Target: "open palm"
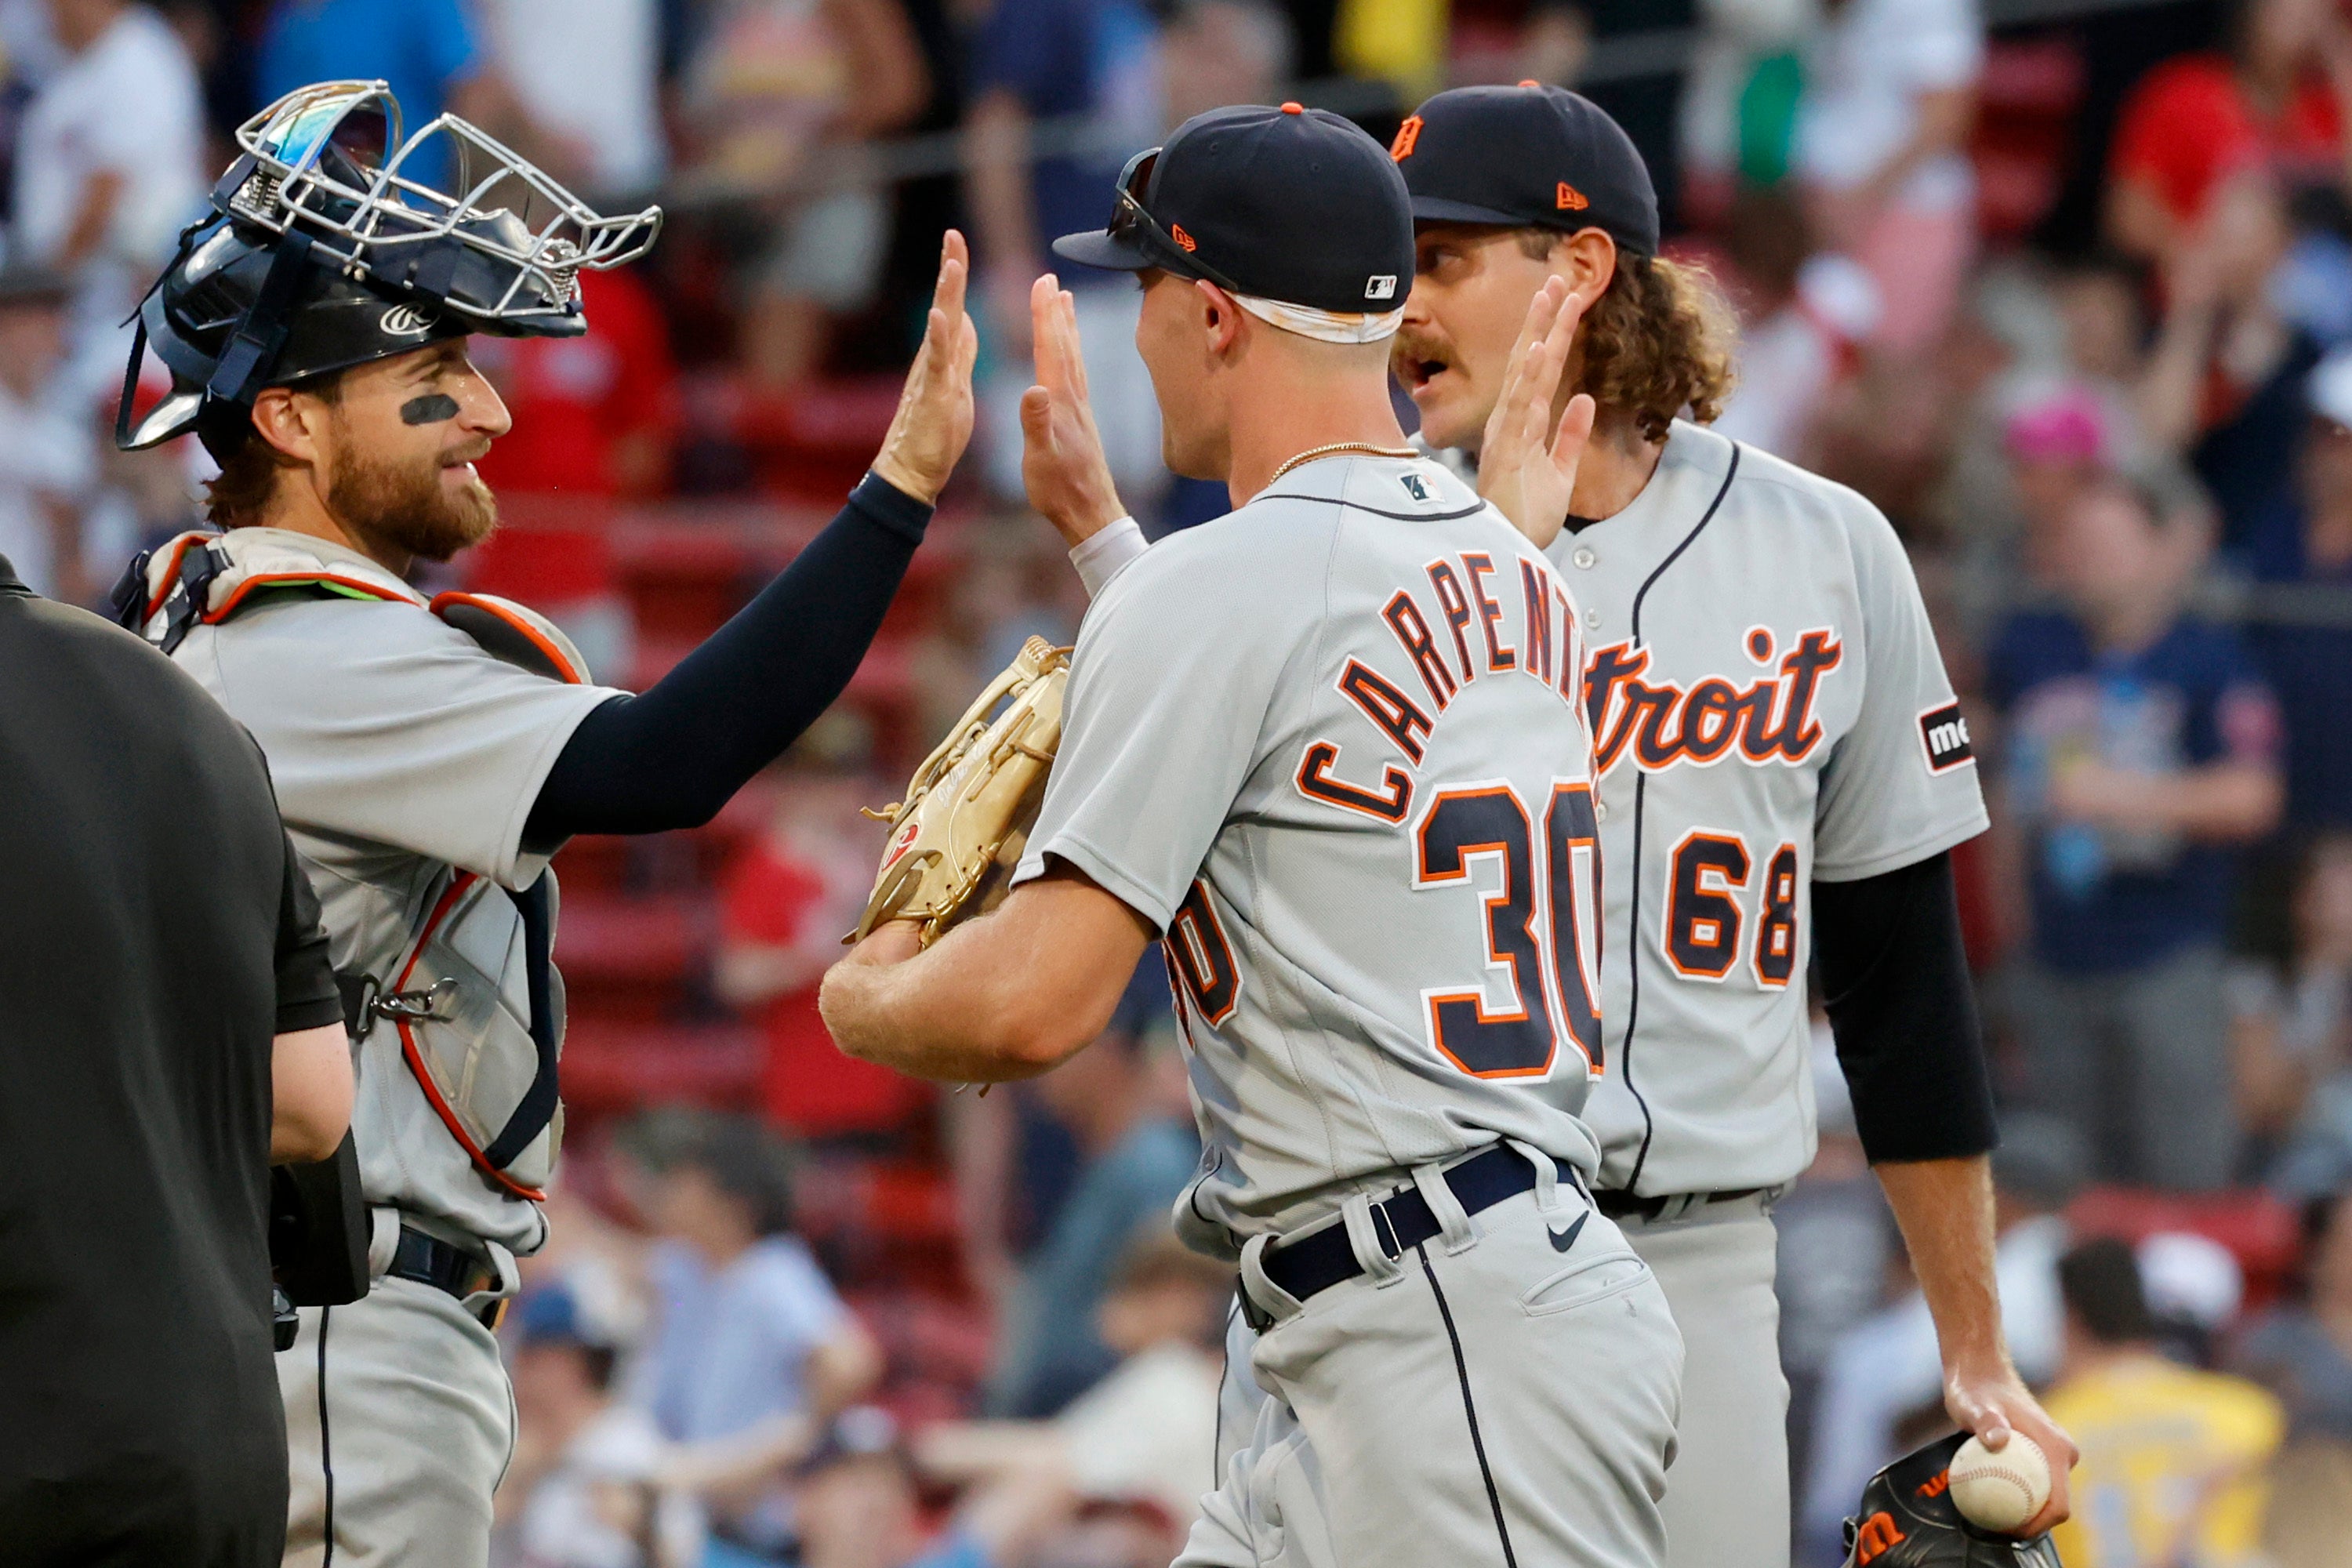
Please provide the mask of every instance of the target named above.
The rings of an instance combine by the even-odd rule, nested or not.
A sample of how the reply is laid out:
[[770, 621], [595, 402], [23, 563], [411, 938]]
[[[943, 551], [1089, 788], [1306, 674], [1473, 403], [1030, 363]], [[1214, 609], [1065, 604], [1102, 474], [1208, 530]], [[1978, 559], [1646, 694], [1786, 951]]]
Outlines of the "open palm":
[[1580, 393], [1570, 398], [1555, 431], [1550, 417], [1582, 309], [1564, 280], [1554, 277], [1536, 295], [1507, 366], [1504, 388], [1486, 427], [1479, 456], [1479, 491], [1540, 549], [1555, 541], [1568, 515], [1580, 463], [1591, 431], [1596, 410], [1592, 397]]

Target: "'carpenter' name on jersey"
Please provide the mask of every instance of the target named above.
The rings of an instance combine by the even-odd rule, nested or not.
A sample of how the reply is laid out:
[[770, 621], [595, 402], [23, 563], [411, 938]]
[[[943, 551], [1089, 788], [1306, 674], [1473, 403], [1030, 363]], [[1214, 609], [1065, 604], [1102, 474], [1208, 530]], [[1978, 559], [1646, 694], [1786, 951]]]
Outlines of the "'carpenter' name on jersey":
[[[1464, 689], [1483, 677], [1513, 674], [1540, 681], [1575, 712], [1580, 656], [1575, 612], [1550, 568], [1528, 557], [1517, 560], [1517, 593], [1509, 585], [1510, 572], [1484, 552], [1464, 552], [1429, 561], [1423, 569], [1426, 584], [1398, 588], [1381, 611], [1427, 699], [1425, 705], [1402, 683], [1351, 657], [1338, 680], [1338, 688], [1415, 766], [1421, 763], [1437, 721]], [[1393, 824], [1402, 822], [1411, 811], [1414, 784], [1412, 771], [1389, 763], [1377, 790], [1350, 784], [1335, 773], [1341, 748], [1332, 741], [1316, 738], [1306, 746], [1297, 769], [1296, 785], [1307, 796]]]

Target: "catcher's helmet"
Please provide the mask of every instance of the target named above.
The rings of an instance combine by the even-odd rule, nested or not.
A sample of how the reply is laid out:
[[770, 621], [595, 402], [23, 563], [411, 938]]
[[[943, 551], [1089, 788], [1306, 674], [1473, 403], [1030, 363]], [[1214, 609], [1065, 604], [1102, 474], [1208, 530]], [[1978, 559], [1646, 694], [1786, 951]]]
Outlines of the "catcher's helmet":
[[1948, 1466], [1969, 1435], [1958, 1432], [1887, 1466], [1864, 1489], [1857, 1516], [1845, 1521], [1846, 1568], [2063, 1568], [2048, 1533], [2027, 1540], [1982, 1531], [1963, 1519], [1949, 1494]]
[[[478, 331], [510, 336], [576, 336], [587, 330], [576, 283], [580, 268], [611, 268], [645, 253], [659, 229], [660, 209], [601, 217], [541, 172], [460, 118], [445, 114], [404, 139], [399, 107], [383, 81], [320, 83], [289, 94], [238, 129], [241, 154], [212, 190], [211, 213], [183, 233], [178, 252], [142, 301], [115, 432], [119, 447], [142, 448], [193, 430], [223, 460], [251, 434], [249, 413], [257, 392]], [[173, 374], [170, 394], [132, 426], [133, 395], [149, 342]], [[438, 162], [455, 169], [454, 195], [402, 171]]]

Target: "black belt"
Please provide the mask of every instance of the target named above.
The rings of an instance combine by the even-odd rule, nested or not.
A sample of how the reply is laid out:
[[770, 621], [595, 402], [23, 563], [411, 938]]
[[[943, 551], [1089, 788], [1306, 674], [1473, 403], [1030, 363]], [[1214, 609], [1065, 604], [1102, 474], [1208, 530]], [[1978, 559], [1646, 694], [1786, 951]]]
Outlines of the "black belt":
[[[485, 1258], [424, 1232], [403, 1226], [387, 1275], [436, 1288], [463, 1302], [478, 1292], [496, 1289], [499, 1281], [497, 1268]], [[496, 1329], [507, 1303], [502, 1300], [488, 1303], [477, 1313], [487, 1328]]]
[[[1363, 1272], [1343, 1223], [1337, 1223], [1281, 1246], [1265, 1247], [1260, 1261], [1268, 1279], [1299, 1302]], [[1514, 1148], [1500, 1143], [1444, 1172], [1441, 1177], [1467, 1214], [1475, 1214], [1535, 1187], [1537, 1173], [1531, 1163]], [[1405, 1185], [1370, 1209], [1374, 1232], [1390, 1257], [1395, 1258], [1441, 1234], [1442, 1225], [1417, 1186]], [[1582, 1194], [1584, 1185], [1574, 1167], [1556, 1160], [1559, 1179]], [[1261, 1330], [1268, 1321], [1243, 1291], [1244, 1314]]]
[[1605, 1217], [1614, 1220], [1636, 1218], [1654, 1223], [1679, 1203], [1687, 1210], [1759, 1195], [1769, 1190], [1759, 1186], [1743, 1189], [1717, 1191], [1698, 1194], [1672, 1194], [1644, 1197], [1622, 1190], [1603, 1190], [1593, 1193], [1594, 1205]]

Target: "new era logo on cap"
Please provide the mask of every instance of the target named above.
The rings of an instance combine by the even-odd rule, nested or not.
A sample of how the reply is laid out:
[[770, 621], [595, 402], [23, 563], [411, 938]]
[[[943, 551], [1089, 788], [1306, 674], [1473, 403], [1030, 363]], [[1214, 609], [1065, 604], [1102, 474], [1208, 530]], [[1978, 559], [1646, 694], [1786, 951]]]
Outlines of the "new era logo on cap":
[[1567, 182], [1562, 181], [1557, 184], [1556, 206], [1558, 210], [1570, 211], [1583, 211], [1590, 205], [1589, 199]]
[[1929, 772], [1939, 773], [1973, 761], [1972, 745], [1966, 721], [1957, 702], [1924, 713], [1919, 721]]
[[1395, 296], [1398, 280], [1396, 275], [1376, 275], [1368, 279], [1365, 293], [1366, 300], [1391, 300]]

